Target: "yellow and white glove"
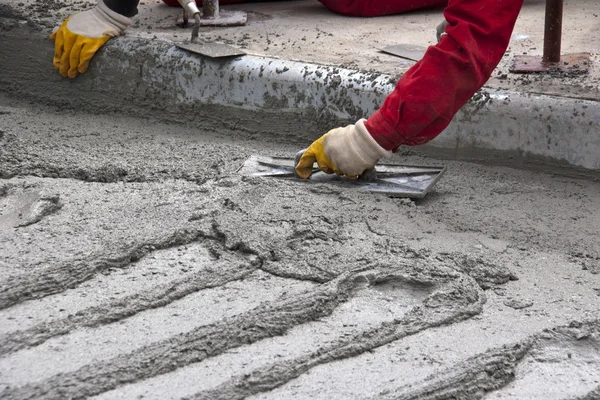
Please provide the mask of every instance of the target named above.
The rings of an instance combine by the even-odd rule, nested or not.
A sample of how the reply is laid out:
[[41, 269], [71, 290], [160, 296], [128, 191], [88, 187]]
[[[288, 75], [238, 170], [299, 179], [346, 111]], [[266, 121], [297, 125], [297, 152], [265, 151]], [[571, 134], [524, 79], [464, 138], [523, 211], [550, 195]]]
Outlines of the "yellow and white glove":
[[63, 22], [59, 29], [52, 33], [50, 38], [55, 41], [54, 66], [65, 77], [75, 78], [79, 74], [86, 71], [93, 56], [110, 38], [122, 35], [127, 27], [134, 23], [131, 19], [113, 11], [106, 6], [102, 0], [98, 0], [97, 6], [90, 10], [73, 15]]
[[319, 168], [326, 173], [335, 173], [339, 175], [345, 175], [353, 179], [358, 177], [366, 170], [374, 167], [380, 158], [389, 156], [393, 153], [384, 149], [374, 140], [364, 125], [365, 119], [361, 119], [356, 124], [331, 130], [313, 143], [304, 153], [296, 166], [296, 174], [302, 178], [308, 179], [312, 172], [314, 161], [318, 164]]

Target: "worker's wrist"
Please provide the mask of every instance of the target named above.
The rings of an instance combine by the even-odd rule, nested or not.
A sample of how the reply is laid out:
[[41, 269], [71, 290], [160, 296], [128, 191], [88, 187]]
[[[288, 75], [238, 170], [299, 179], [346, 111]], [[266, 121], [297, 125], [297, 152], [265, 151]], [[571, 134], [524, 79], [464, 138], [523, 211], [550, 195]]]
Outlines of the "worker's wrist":
[[107, 6], [104, 0], [98, 0], [96, 9], [98, 16], [104, 20], [107, 23], [111, 25], [122, 34], [125, 30], [125, 29], [133, 24], [133, 20], [126, 16], [118, 13]]
[[360, 119], [355, 125], [355, 129], [351, 138], [352, 144], [359, 156], [367, 163], [373, 163], [383, 157], [391, 156], [392, 152], [385, 149], [378, 144], [365, 126], [365, 119]]
[[383, 149], [394, 152], [399, 145], [395, 142], [394, 137], [395, 127], [384, 118], [380, 110], [378, 110], [363, 123], [365, 127], [375, 142]]
[[138, 11], [137, 7], [140, 1], [134, 1], [112, 0], [103, 0], [104, 5], [108, 8], [114, 12], [118, 13], [120, 15], [127, 17], [132, 17], [137, 15]]

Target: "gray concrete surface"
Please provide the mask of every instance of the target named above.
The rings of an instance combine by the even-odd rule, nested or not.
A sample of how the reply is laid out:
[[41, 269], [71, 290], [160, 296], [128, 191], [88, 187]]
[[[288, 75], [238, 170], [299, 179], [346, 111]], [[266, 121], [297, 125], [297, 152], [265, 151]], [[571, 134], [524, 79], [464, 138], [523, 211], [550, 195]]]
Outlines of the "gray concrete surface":
[[[413, 201], [300, 182], [241, 177], [236, 171], [250, 154], [290, 156], [321, 130], [345, 117], [314, 108], [286, 113], [284, 108], [265, 108], [273, 99], [254, 107], [167, 100], [172, 96], [193, 96], [198, 94], [172, 91], [169, 83], [146, 73], [162, 68], [154, 50], [169, 45], [150, 43], [131, 53], [130, 63], [98, 64], [76, 82], [61, 80], [47, 65], [52, 49], [42, 38], [48, 29], [4, 15], [0, 46], [2, 65], [0, 101], [0, 399], [96, 398], [101, 399], [310, 399], [600, 399], [600, 210], [600, 185], [595, 174], [541, 164], [538, 168], [517, 169], [504, 166], [435, 159], [411, 152], [396, 154], [388, 162], [412, 164], [448, 164], [448, 172], [426, 199]], [[49, 25], [86, 3], [36, 2], [35, 17]], [[292, 5], [313, 9], [309, 1], [236, 6], [285, 11]], [[108, 60], [140, 39], [122, 38], [99, 57]], [[584, 116], [570, 116], [565, 124], [550, 122], [557, 133], [566, 134], [571, 125], [582, 125]], [[281, 85], [288, 84], [277, 63], [268, 78]], [[152, 2], [152, 11], [172, 18], [176, 13]], [[382, 74], [373, 73], [374, 88], [390, 84]], [[325, 103], [335, 106], [336, 92], [325, 92]], [[368, 92], [366, 84], [362, 89], [375, 102], [384, 91]], [[483, 98], [471, 103], [491, 107], [495, 101]], [[136, 69], [149, 80], [134, 79], [131, 68]], [[434, 19], [436, 13], [415, 13], [415, 17]], [[363, 96], [349, 97], [351, 106], [365, 100]], [[595, 106], [593, 96], [578, 103]], [[105, 79], [121, 69], [126, 75]], [[52, 6], [47, 16], [41, 5]]]
[[[600, 288], [598, 235], [600, 186], [593, 180], [508, 168], [449, 162], [449, 172], [427, 199], [415, 202], [324, 186], [240, 177], [235, 171], [250, 153], [292, 155], [297, 148], [282, 137], [264, 142], [224, 126], [208, 132], [160, 119], [68, 111], [4, 97], [0, 99], [1, 142], [0, 239], [2, 273], [0, 285], [0, 397], [8, 399], [43, 398], [261, 398], [484, 398], [593, 398], [598, 389], [600, 360], [598, 311]], [[23, 226], [12, 211], [35, 206], [51, 197], [61, 207], [37, 214], [37, 222]], [[431, 164], [441, 161], [415, 156], [397, 156], [391, 161]]]

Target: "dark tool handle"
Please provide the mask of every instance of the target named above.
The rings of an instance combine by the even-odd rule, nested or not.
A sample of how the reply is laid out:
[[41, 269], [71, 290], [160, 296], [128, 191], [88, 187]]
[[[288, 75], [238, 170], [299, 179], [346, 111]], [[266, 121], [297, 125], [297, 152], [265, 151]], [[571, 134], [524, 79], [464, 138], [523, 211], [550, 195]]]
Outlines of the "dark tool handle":
[[360, 181], [369, 182], [373, 182], [377, 180], [378, 176], [378, 174], [374, 166], [372, 168], [365, 170], [357, 179]]

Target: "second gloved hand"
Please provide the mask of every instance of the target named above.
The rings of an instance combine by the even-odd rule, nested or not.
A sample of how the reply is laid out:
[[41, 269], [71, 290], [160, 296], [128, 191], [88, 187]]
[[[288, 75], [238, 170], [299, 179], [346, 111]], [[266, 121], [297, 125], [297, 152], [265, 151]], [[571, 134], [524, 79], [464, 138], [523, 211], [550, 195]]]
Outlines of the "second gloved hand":
[[110, 38], [122, 35], [125, 29], [133, 23], [131, 19], [115, 12], [108, 8], [102, 0], [98, 0], [97, 6], [93, 9], [76, 14], [65, 20], [58, 30], [52, 34], [50, 38], [55, 41], [54, 66], [65, 77], [75, 78], [79, 74], [86, 71], [93, 56]]
[[366, 170], [375, 166], [379, 159], [386, 156], [390, 156], [392, 152], [384, 149], [374, 140], [364, 125], [365, 120], [361, 119], [355, 124], [333, 129], [314, 142], [309, 148], [305, 150], [296, 167], [296, 172], [300, 177], [305, 179], [309, 178], [312, 172], [314, 162], [316, 162], [321, 170], [327, 173], [335, 173], [339, 175], [345, 175], [351, 178], [357, 178]]

